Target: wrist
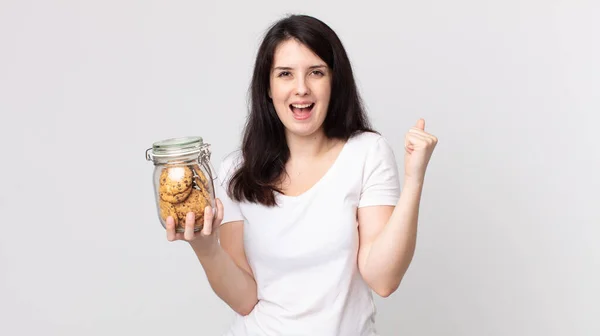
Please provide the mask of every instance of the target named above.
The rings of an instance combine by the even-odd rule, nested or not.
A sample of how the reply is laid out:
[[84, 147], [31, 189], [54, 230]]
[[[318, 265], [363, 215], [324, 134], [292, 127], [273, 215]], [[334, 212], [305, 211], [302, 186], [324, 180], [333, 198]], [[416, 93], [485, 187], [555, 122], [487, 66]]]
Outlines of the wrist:
[[415, 189], [413, 188], [420, 189], [423, 187], [424, 182], [424, 178], [415, 177], [409, 176], [405, 176], [404, 178], [403, 185], [404, 189], [408, 188]]
[[204, 259], [210, 258], [216, 255], [220, 247], [218, 240], [215, 236], [209, 236], [211, 237], [202, 238], [189, 242], [190, 245], [199, 259]]

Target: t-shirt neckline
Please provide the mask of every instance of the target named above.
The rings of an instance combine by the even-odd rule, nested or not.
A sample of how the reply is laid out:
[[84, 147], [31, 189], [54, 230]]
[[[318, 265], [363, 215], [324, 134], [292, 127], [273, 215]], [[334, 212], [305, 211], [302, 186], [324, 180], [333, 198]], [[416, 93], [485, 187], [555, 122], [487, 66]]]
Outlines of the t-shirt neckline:
[[285, 201], [298, 201], [302, 199], [315, 192], [322, 184], [326, 182], [337, 168], [341, 161], [346, 149], [349, 145], [351, 138], [344, 143], [342, 148], [335, 159], [332, 165], [328, 169], [322, 177], [306, 191], [298, 195], [294, 196], [286, 195], [275, 191], [276, 198]]

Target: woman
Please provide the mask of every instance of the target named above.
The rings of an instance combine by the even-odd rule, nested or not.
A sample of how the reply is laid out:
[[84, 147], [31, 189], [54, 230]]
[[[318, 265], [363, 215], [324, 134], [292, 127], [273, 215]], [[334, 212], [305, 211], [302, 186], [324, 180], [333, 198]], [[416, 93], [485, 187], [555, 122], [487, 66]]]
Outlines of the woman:
[[426, 167], [437, 142], [435, 137], [425, 132], [422, 118], [405, 136], [405, 170], [402, 193], [394, 154], [387, 141], [371, 129], [359, 97], [348, 57], [337, 35], [323, 22], [309, 16], [290, 16], [272, 25], [258, 51], [251, 87], [251, 108], [240, 152], [229, 156], [222, 163], [218, 174], [216, 215], [207, 207], [203, 232], [193, 233], [193, 213], [188, 214], [185, 233], [175, 233], [173, 220], [168, 219], [167, 239], [188, 241], [196, 254], [215, 293], [239, 314], [227, 335], [376, 335], [372, 291], [385, 298], [397, 289], [411, 261], [415, 247], [418, 211]]

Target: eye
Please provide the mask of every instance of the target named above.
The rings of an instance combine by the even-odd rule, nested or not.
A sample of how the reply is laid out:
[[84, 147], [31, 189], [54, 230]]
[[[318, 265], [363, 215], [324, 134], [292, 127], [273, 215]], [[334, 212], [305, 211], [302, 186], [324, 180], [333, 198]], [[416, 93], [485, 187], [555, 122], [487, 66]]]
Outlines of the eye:
[[278, 76], [279, 77], [283, 77], [291, 75], [290, 72], [286, 71], [283, 71], [279, 73]]
[[315, 70], [311, 73], [314, 75], [319, 76], [319, 77], [324, 76], [324, 72], [320, 70]]

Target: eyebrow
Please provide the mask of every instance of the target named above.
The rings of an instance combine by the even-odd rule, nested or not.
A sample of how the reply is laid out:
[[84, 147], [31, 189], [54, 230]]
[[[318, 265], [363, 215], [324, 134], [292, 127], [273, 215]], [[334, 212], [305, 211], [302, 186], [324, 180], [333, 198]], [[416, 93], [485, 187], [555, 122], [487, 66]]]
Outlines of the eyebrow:
[[[278, 66], [279, 67], [275, 67], [274, 70], [290, 70], [294, 69], [290, 67]], [[310, 66], [309, 69], [313, 69], [324, 68], [328, 67], [325, 65], [312, 65], [314, 66]]]

